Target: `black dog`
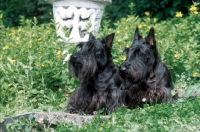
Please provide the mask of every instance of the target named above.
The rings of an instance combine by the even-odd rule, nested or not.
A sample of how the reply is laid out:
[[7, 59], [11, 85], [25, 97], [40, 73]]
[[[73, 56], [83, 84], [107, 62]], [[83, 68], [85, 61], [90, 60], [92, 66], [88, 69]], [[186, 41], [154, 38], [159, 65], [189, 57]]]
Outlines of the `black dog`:
[[165, 64], [160, 60], [156, 46], [156, 42], [154, 34], [154, 30], [155, 29], [151, 28], [147, 36], [147, 37], [144, 38], [140, 35], [138, 27], [137, 27], [135, 31], [134, 39], [132, 44], [131, 47], [124, 49], [127, 54], [127, 59], [121, 65], [118, 72], [121, 80], [123, 82], [125, 94], [125, 102], [124, 102], [128, 107], [128, 108], [132, 109], [138, 106], [142, 108], [143, 104], [147, 103], [151, 105], [158, 103], [168, 102], [172, 99], [171, 95], [171, 91], [174, 87], [170, 73], [167, 68]]
[[81, 84], [71, 95], [67, 108], [67, 112], [71, 113], [86, 114], [94, 114], [97, 110], [103, 109], [103, 114], [108, 114], [116, 110], [121, 104], [121, 98], [120, 100], [121, 94], [120, 89], [117, 88], [114, 83], [114, 76], [116, 75], [118, 67], [113, 64], [112, 58], [111, 51], [113, 39], [115, 34], [114, 33], [105, 37], [101, 40], [97, 40], [92, 34], [90, 34], [89, 41], [80, 43], [76, 46], [80, 48], [80, 50], [72, 54], [69, 61], [69, 71], [71, 75], [79, 79]]

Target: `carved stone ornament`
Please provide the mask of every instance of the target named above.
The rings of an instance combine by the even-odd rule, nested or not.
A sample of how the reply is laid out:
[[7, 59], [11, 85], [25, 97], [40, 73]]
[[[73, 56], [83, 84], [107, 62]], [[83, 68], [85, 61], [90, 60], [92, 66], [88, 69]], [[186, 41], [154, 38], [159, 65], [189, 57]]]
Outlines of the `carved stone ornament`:
[[61, 41], [67, 43], [75, 43], [87, 41], [89, 37], [89, 32], [93, 32], [93, 34], [94, 34], [98, 33], [98, 29], [99, 29], [103, 13], [104, 7], [106, 5], [112, 2], [112, 0], [60, 0], [62, 1], [54, 0], [47, 0], [48, 2], [53, 3], [53, 12], [54, 18], [57, 24], [57, 28], [56, 26], [58, 36], [62, 39], [58, 39]]

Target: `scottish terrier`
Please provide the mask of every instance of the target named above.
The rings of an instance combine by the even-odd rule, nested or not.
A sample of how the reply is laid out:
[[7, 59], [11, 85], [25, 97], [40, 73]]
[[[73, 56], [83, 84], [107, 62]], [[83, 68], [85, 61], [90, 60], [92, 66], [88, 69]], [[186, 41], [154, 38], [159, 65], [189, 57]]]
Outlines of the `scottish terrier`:
[[80, 87], [76, 88], [74, 92], [71, 94], [69, 102], [66, 111], [70, 113], [85, 114], [95, 114], [95, 112], [102, 109], [104, 114], [108, 114], [116, 110], [121, 104], [121, 94], [120, 89], [115, 86], [114, 82], [114, 78], [117, 74], [118, 67], [113, 63], [112, 58], [111, 51], [113, 39], [115, 34], [113, 33], [98, 41], [91, 33], [89, 36], [89, 41], [79, 43], [76, 47], [81, 49], [77, 51], [72, 54], [69, 61], [69, 71], [72, 76], [77, 78], [81, 82]]
[[120, 79], [123, 83], [124, 87], [123, 89], [125, 94], [124, 95], [125, 104], [129, 107], [128, 108], [132, 109], [136, 107], [142, 107], [145, 103], [152, 105], [156, 103], [159, 103], [168, 102], [172, 99], [171, 94], [171, 90], [174, 88], [171, 76], [169, 71], [166, 65], [160, 60], [157, 48], [156, 47], [156, 42], [153, 28], [151, 28], [148, 34], [144, 39], [140, 34], [138, 27], [137, 27], [135, 31], [134, 39], [132, 45], [128, 48], [127, 48], [123, 51], [126, 52], [127, 56], [126, 60], [119, 66], [118, 74], [119, 74]]

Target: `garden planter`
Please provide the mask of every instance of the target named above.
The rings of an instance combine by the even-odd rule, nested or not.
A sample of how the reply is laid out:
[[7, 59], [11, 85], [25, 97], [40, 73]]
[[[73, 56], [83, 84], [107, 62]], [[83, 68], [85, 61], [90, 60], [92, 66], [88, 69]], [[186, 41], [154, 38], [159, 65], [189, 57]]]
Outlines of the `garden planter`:
[[[112, 2], [112, 0], [46, 0], [49, 2], [53, 4], [53, 12], [54, 18], [57, 24], [57, 33], [61, 38], [60, 40], [66, 43], [75, 43], [87, 41], [89, 37], [89, 32], [93, 32], [93, 35], [97, 33], [100, 26], [104, 8], [104, 6]], [[68, 33], [68, 35], [66, 35], [66, 30]]]

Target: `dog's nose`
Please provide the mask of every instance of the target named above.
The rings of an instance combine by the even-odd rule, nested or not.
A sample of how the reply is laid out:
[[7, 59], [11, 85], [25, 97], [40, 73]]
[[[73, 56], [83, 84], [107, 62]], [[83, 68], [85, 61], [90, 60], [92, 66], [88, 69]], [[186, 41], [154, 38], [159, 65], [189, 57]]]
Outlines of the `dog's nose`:
[[120, 71], [126, 71], [126, 67], [122, 66], [120, 66]]

